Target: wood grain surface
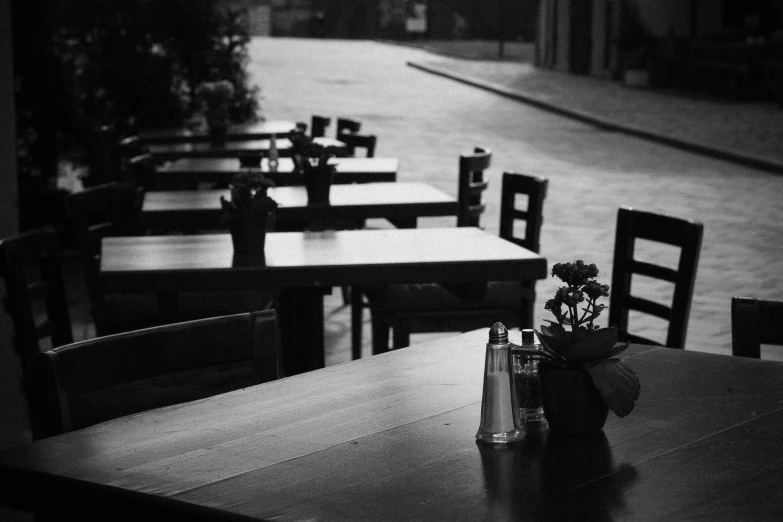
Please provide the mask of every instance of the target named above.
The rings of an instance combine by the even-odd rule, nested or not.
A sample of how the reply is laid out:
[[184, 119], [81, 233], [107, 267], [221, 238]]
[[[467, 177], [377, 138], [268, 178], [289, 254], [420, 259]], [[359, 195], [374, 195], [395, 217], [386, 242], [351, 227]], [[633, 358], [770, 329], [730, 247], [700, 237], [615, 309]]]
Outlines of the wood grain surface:
[[478, 427], [487, 329], [477, 331], [301, 375], [196, 402], [135, 415], [0, 453], [1, 500], [8, 505], [28, 508], [54, 506], [59, 513], [73, 510], [85, 518], [114, 514], [120, 518], [165, 512], [217, 520], [606, 520], [625, 519], [720, 520], [779, 519], [783, 509], [780, 430], [783, 426], [783, 364], [771, 362], [635, 345], [624, 359], [639, 374], [643, 391], [635, 409], [627, 418], [610, 417], [601, 435], [586, 437], [555, 436], [544, 429], [529, 429], [524, 441], [501, 449], [478, 444], [473, 437]]
[[[237, 158], [245, 155], [267, 153], [272, 145], [269, 138], [262, 139], [227, 141], [224, 145], [216, 147], [207, 142], [154, 143], [147, 145], [148, 152], [157, 160], [172, 160], [182, 158]], [[282, 156], [291, 155], [291, 141], [287, 138], [277, 137], [275, 143], [278, 153]], [[313, 141], [322, 145], [339, 149], [346, 149], [345, 144], [333, 138], [317, 138]]]
[[[418, 182], [387, 182], [377, 183], [335, 185], [330, 188], [330, 206], [308, 206], [307, 192], [303, 186], [286, 186], [269, 189], [268, 193], [279, 205], [275, 212], [275, 219], [278, 224], [316, 220], [362, 219], [377, 218], [412, 220], [414, 225], [417, 217], [457, 215], [458, 207], [456, 199], [427, 184]], [[214, 228], [227, 228], [228, 224], [221, 224], [220, 217], [223, 211], [220, 202], [221, 197], [230, 200], [229, 190], [209, 190], [183, 191], [151, 191], [145, 193], [141, 216], [147, 227], [210, 226]]]
[[230, 234], [112, 237], [103, 238], [100, 276], [104, 291], [125, 292], [196, 290], [239, 288], [328, 287], [446, 281], [525, 280], [545, 278], [547, 274], [546, 258], [476, 228], [457, 228], [391, 229], [312, 232], [280, 232], [267, 234], [264, 258], [234, 255]]
[[[228, 130], [227, 140], [244, 140], [268, 138], [272, 135], [285, 136], [297, 126], [294, 122], [282, 120], [265, 120], [267, 121], [236, 125], [231, 125]], [[209, 136], [205, 129], [191, 129], [181, 127], [141, 131], [138, 136], [145, 144], [160, 143], [172, 143], [205, 142], [209, 141]]]
[[[239, 160], [235, 157], [230, 158], [182, 158], [156, 167], [154, 177], [160, 185], [186, 185], [199, 182], [212, 183], [229, 183], [234, 175], [248, 170], [241, 168]], [[336, 166], [333, 182], [335, 184], [395, 181], [399, 167], [399, 159], [386, 157], [359, 158], [333, 158], [328, 161]], [[300, 185], [304, 183], [302, 175], [293, 173], [294, 167], [292, 158], [281, 157], [279, 161], [277, 173], [269, 172], [268, 159], [262, 158], [259, 169], [279, 186]]]

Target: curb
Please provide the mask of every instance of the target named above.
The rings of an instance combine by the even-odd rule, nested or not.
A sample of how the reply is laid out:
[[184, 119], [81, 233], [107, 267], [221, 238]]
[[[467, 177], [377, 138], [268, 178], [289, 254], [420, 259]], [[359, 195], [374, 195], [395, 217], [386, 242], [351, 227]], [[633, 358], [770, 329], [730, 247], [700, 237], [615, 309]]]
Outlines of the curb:
[[456, 73], [439, 67], [409, 61], [405, 63], [411, 67], [489, 91], [499, 95], [529, 104], [539, 108], [595, 126], [607, 131], [619, 132], [653, 141], [684, 150], [736, 163], [745, 166], [778, 174], [783, 174], [783, 162], [779, 162], [733, 150], [721, 149], [710, 145], [684, 140], [645, 129], [625, 124], [609, 119], [599, 117], [592, 114], [574, 109], [568, 109], [544, 100], [532, 94], [508, 88], [498, 84]]

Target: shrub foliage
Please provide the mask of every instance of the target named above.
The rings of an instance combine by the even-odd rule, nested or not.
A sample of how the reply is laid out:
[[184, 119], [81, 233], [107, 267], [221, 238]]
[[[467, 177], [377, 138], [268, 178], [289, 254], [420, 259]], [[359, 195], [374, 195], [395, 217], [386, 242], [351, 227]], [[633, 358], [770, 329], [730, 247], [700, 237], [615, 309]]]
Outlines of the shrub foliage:
[[54, 178], [59, 160], [66, 156], [84, 163], [95, 128], [111, 124], [121, 135], [137, 129], [181, 125], [197, 108], [193, 90], [202, 82], [227, 79], [235, 86], [230, 112], [232, 121], [239, 122], [254, 119], [258, 110], [257, 87], [250, 85], [246, 69], [248, 36], [245, 11], [232, 9], [218, 0], [59, 0], [12, 0], [18, 149], [20, 176]]

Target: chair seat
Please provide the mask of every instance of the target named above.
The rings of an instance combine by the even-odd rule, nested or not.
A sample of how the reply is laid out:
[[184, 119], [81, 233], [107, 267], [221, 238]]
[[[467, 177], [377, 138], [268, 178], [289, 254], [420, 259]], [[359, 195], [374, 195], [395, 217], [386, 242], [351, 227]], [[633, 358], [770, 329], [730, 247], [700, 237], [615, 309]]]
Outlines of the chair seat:
[[431, 310], [467, 310], [485, 308], [513, 308], [522, 306], [526, 297], [532, 295], [532, 291], [523, 287], [519, 281], [493, 281], [479, 284], [468, 283], [443, 285], [434, 283], [422, 284], [390, 285], [379, 291], [367, 290], [367, 295], [373, 307], [386, 311]]

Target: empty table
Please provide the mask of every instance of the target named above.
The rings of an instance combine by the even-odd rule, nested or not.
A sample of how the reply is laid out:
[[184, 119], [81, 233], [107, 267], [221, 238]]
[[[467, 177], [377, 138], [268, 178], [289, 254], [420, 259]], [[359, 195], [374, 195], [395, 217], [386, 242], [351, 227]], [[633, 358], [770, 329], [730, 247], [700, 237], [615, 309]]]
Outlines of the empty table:
[[[253, 140], [241, 140], [229, 141], [221, 146], [213, 146], [208, 142], [198, 142], [154, 143], [147, 145], [147, 150], [156, 162], [173, 160], [181, 158], [231, 158], [248, 157], [269, 154], [271, 139], [255, 139]], [[332, 147], [337, 155], [345, 155], [347, 151], [346, 145], [342, 142], [332, 138], [315, 138], [313, 141], [327, 147]], [[278, 152], [282, 156], [290, 155], [292, 144], [288, 138], [277, 138], [275, 141]]]
[[[249, 170], [241, 167], [238, 158], [183, 158], [157, 167], [153, 175], [155, 183], [162, 187], [193, 187], [200, 183], [229, 183], [234, 175]], [[350, 157], [348, 158], [333, 158], [329, 161], [336, 166], [333, 182], [335, 184], [395, 181], [399, 167], [399, 159], [384, 157], [360, 158]], [[303, 185], [303, 175], [294, 172], [293, 159], [284, 157], [279, 160], [278, 170], [274, 172], [269, 171], [268, 161], [265, 157], [260, 164], [261, 171], [279, 186], [294, 185]]]
[[[231, 141], [242, 140], [251, 140], [268, 138], [272, 135], [283, 137], [296, 128], [296, 123], [283, 120], [267, 120], [265, 121], [245, 124], [231, 125], [228, 130], [227, 140]], [[144, 144], [182, 143], [209, 142], [209, 136], [205, 129], [191, 129], [180, 127], [173, 128], [149, 130], [139, 132], [139, 137]]]
[[[401, 227], [415, 227], [417, 217], [423, 217], [456, 215], [459, 207], [456, 199], [427, 184], [418, 182], [356, 184], [333, 185], [330, 190], [330, 206], [308, 206], [306, 188], [299, 186], [270, 188], [268, 193], [279, 205], [276, 211], [276, 220], [279, 225], [319, 221], [350, 220], [361, 220], [373, 218], [386, 218]], [[204, 190], [200, 191], [150, 191], [145, 194], [142, 209], [142, 220], [147, 227], [178, 229], [190, 227], [211, 228], [228, 227], [220, 222], [222, 211], [220, 197], [230, 199], [229, 190]]]
[[234, 255], [230, 234], [214, 234], [175, 236], [110, 237], [103, 239], [100, 273], [102, 290], [111, 293], [167, 292], [264, 288], [286, 289], [281, 299], [281, 334], [287, 371], [294, 373], [323, 367], [323, 289], [350, 286], [371, 286], [381, 284], [509, 280], [526, 281], [545, 278], [547, 274], [546, 258], [474, 227], [354, 230], [319, 232], [280, 232], [267, 234], [264, 257]]

